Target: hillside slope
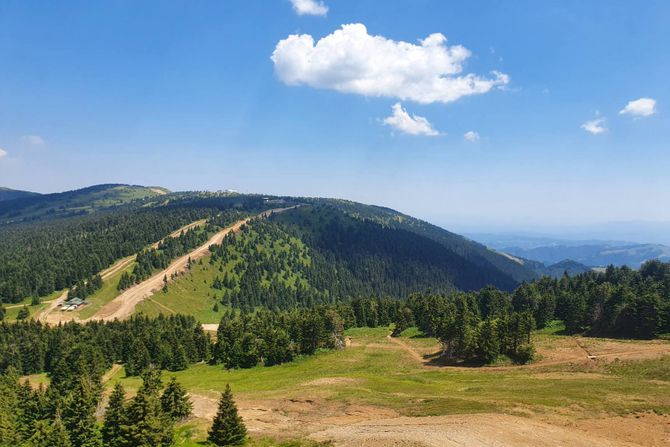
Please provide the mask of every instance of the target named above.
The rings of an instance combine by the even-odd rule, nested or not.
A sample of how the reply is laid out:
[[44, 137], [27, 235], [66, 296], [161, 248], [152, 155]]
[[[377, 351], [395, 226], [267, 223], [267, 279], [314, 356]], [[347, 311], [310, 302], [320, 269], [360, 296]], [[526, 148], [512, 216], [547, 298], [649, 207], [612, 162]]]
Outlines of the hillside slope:
[[[513, 258], [488, 250], [484, 246], [430, 224], [389, 209], [332, 199], [311, 199], [203, 192], [168, 193], [152, 188], [123, 185], [100, 185], [76, 191], [15, 200], [0, 204], [0, 217], [14, 213], [12, 224], [0, 227], [0, 259], [5, 264], [0, 270], [0, 292], [3, 301], [16, 303], [33, 294], [44, 296], [85, 279], [149, 242], [159, 239], [180, 226], [199, 219], [210, 219], [228, 209], [254, 215], [267, 209], [302, 204], [298, 208], [251, 225], [237, 237], [229, 240], [212, 258], [218, 272], [217, 289], [205, 292], [212, 299], [206, 304], [210, 309], [214, 302], [253, 306], [283, 307], [348, 299], [363, 296], [388, 296], [401, 298], [418, 291], [477, 290], [489, 284], [507, 291], [536, 276], [533, 271]], [[202, 278], [213, 286], [217, 277], [210, 273]]]
[[537, 276], [533, 271], [522, 264], [502, 254], [489, 249], [481, 244], [432, 224], [404, 214], [389, 208], [363, 204], [339, 199], [312, 199], [313, 203], [320, 205], [327, 205], [332, 206], [356, 218], [372, 220], [388, 227], [406, 230], [431, 239], [439, 243], [451, 251], [485, 270], [493, 269], [498, 270], [511, 277], [517, 282], [533, 280]]
[[103, 184], [66, 192], [40, 195], [32, 195], [20, 197], [0, 202], [0, 223], [7, 223], [83, 215], [102, 209], [119, 206], [146, 199], [164, 195], [170, 191], [163, 188], [118, 184]]
[[27, 197], [35, 196], [39, 196], [41, 194], [37, 193], [28, 191], [16, 190], [4, 187], [0, 187], [0, 202], [3, 201], [17, 199]]

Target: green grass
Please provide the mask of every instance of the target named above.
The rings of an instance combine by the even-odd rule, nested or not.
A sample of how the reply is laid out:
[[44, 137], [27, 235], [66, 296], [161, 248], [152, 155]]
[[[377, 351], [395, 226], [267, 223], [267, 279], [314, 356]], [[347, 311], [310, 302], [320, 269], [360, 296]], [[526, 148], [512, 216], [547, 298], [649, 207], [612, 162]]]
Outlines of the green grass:
[[151, 316], [156, 316], [161, 313], [165, 314], [178, 313], [192, 315], [199, 321], [203, 323], [218, 323], [225, 309], [219, 302], [219, 312], [214, 312], [213, 307], [216, 302], [215, 291], [211, 286], [215, 277], [222, 274], [217, 269], [209, 264], [209, 257], [204, 257], [202, 264], [196, 263], [190, 272], [186, 273], [175, 281], [168, 284], [168, 293], [158, 292], [137, 306], [136, 311]]
[[[189, 421], [177, 427], [175, 435], [175, 446], [184, 447], [201, 447], [208, 444], [203, 441], [207, 436], [208, 424], [201, 421]], [[333, 445], [329, 443], [316, 443], [311, 441], [297, 440], [285, 440], [281, 441], [276, 439], [263, 437], [264, 438], [248, 438], [244, 445], [247, 447], [328, 447]]]
[[[421, 367], [402, 350], [386, 348], [388, 329], [364, 329], [346, 331], [356, 344], [341, 351], [322, 352], [312, 357], [299, 359], [291, 363], [278, 366], [226, 371], [221, 366], [200, 364], [183, 371], [165, 374], [165, 380], [172, 374], [191, 392], [215, 398], [228, 383], [235, 393], [248, 399], [299, 399], [307, 396], [391, 408], [404, 415], [415, 416], [486, 412], [516, 412], [520, 407], [543, 413], [569, 408], [583, 416], [603, 413], [620, 414], [648, 411], [670, 412], [670, 383], [661, 382], [667, 375], [667, 359], [643, 368], [645, 378], [656, 378], [656, 381], [641, 381], [639, 367], [620, 367], [611, 371], [573, 372], [570, 366], [546, 368], [493, 370], [489, 369], [462, 369]], [[357, 379], [355, 383], [343, 382], [314, 386], [309, 383], [317, 379], [341, 377]], [[136, 389], [139, 384], [138, 378], [117, 376], [128, 389]]]
[[27, 306], [29, 313], [28, 319], [33, 318], [48, 305], [48, 302], [58, 298], [64, 291], [62, 290], [51, 292], [50, 295], [40, 298], [40, 304], [36, 305], [32, 305], [32, 297], [27, 297], [18, 303], [4, 305], [6, 311], [4, 321], [12, 322], [15, 321], [21, 308]]
[[667, 381], [670, 385], [670, 356], [666, 356], [659, 359], [636, 361], [615, 361], [606, 366], [606, 370], [612, 374], [628, 378], [633, 378], [645, 380]]

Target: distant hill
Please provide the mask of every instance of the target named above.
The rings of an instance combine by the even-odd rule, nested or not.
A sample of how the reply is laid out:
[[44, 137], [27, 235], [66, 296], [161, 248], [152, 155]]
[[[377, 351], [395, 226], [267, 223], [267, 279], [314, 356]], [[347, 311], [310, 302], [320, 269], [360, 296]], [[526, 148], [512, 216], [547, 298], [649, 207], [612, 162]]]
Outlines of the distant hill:
[[28, 191], [16, 190], [4, 187], [0, 187], [0, 201], [12, 200], [21, 198], [34, 196], [38, 196], [41, 194], [37, 193]]
[[541, 262], [548, 266], [569, 259], [589, 267], [600, 267], [610, 265], [620, 266], [625, 265], [634, 268], [639, 268], [645, 261], [656, 259], [667, 262], [670, 258], [670, 247], [659, 244], [642, 244], [624, 241], [576, 240], [563, 240], [544, 237], [530, 237], [503, 235], [472, 235], [472, 237], [493, 248], [517, 257]]
[[47, 219], [59, 217], [67, 217], [87, 214], [99, 210], [134, 203], [138, 204], [143, 200], [168, 194], [168, 189], [157, 187], [150, 187], [120, 184], [103, 184], [65, 192], [40, 195], [33, 194], [0, 202], [0, 223], [6, 223]]
[[558, 279], [566, 273], [571, 276], [573, 276], [593, 270], [590, 267], [572, 260], [564, 260], [548, 266], [541, 262], [527, 259], [523, 259], [524, 265], [532, 270], [537, 274], [541, 276], [550, 276]]
[[637, 244], [621, 246], [612, 246], [604, 245], [562, 246], [563, 245], [542, 247], [524, 250], [517, 247], [509, 247], [504, 250], [517, 256], [541, 261], [547, 264], [555, 263], [567, 258], [574, 260], [579, 263], [592, 267], [605, 266], [612, 264], [616, 266], [627, 265], [633, 268], [639, 268], [645, 261], [656, 259], [666, 262], [670, 259], [670, 247], [657, 244]]

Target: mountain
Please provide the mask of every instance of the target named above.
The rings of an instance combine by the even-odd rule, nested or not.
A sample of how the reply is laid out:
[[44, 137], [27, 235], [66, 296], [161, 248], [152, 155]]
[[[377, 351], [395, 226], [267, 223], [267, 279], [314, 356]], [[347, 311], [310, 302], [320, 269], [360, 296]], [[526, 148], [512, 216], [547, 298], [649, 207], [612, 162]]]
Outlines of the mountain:
[[41, 194], [37, 193], [28, 191], [17, 190], [9, 189], [11, 188], [0, 187], [0, 202], [3, 201], [17, 199], [27, 197], [35, 196], [39, 196]]
[[18, 222], [88, 214], [103, 209], [111, 208], [132, 203], [139, 204], [142, 200], [163, 196], [169, 192], [166, 188], [119, 184], [103, 184], [65, 192], [40, 195], [29, 195], [0, 202], [0, 223]]
[[533, 280], [537, 276], [518, 260], [492, 250], [481, 244], [465, 237], [448, 231], [440, 227], [388, 208], [335, 199], [315, 199], [320, 203], [333, 206], [356, 218], [370, 220], [377, 222], [384, 226], [405, 230], [433, 240], [461, 257], [485, 270], [492, 269], [498, 270], [518, 282]]
[[542, 262], [528, 259], [522, 259], [525, 266], [533, 270], [537, 275], [544, 276], [550, 276], [556, 278], [560, 278], [566, 273], [571, 276], [573, 276], [593, 270], [590, 267], [572, 260], [567, 259], [547, 266]]
[[670, 247], [659, 244], [642, 244], [624, 241], [606, 240], [566, 240], [543, 237], [511, 235], [480, 234], [471, 236], [493, 248], [508, 253], [516, 257], [537, 261], [550, 265], [568, 259], [589, 267], [600, 267], [612, 264], [616, 266], [626, 265], [633, 268], [637, 268], [646, 261], [656, 259], [667, 262], [670, 258]]
[[614, 246], [606, 244], [566, 246], [562, 245], [538, 247], [531, 249], [521, 249], [517, 247], [508, 247], [503, 250], [516, 256], [537, 260], [547, 264], [555, 263], [565, 259], [570, 259], [587, 266], [593, 267], [606, 266], [611, 264], [617, 266], [626, 265], [633, 268], [638, 268], [646, 261], [656, 259], [666, 262], [670, 259], [670, 247], [657, 244], [635, 244], [619, 246]]
[[246, 242], [226, 245], [235, 251], [216, 255], [230, 257], [216, 270], [236, 285], [227, 291], [250, 306], [264, 305], [283, 306], [287, 303], [330, 302], [362, 296], [405, 297], [416, 291], [476, 290], [489, 285], [511, 291], [522, 281], [537, 278], [537, 274], [522, 262], [458, 235], [391, 209], [334, 199], [284, 197], [204, 192], [171, 192], [161, 189], [124, 185], [100, 185], [71, 192], [15, 200], [0, 204], [0, 216], [15, 215], [10, 225], [0, 225], [0, 294], [14, 303], [35, 290], [43, 296], [87, 278], [119, 259], [137, 253], [150, 242], [158, 240], [185, 224], [203, 219], [220, 222], [236, 220], [270, 209], [298, 206], [247, 226], [237, 238]]

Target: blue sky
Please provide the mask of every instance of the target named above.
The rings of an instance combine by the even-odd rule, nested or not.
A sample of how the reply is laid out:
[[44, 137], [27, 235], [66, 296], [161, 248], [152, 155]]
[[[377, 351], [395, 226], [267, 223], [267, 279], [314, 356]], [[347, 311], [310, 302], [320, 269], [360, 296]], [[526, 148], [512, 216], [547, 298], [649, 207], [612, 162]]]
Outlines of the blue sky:
[[[232, 189], [248, 192], [338, 197], [389, 206], [456, 230], [556, 226], [632, 220], [670, 221], [670, 4], [665, 1], [408, 1], [324, 0], [318, 14], [298, 14], [290, 0], [56, 2], [4, 0], [0, 10], [0, 185], [49, 193], [105, 182], [161, 185], [175, 190]], [[455, 87], [463, 79], [478, 83], [481, 92]], [[632, 103], [642, 98], [654, 103]]]

